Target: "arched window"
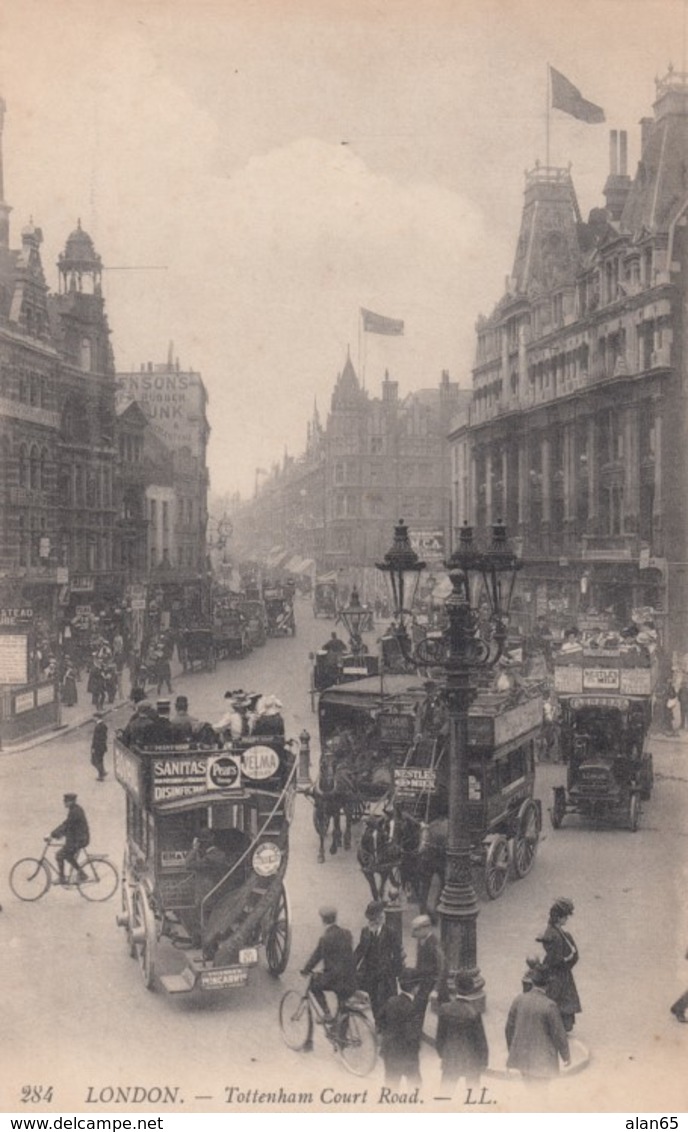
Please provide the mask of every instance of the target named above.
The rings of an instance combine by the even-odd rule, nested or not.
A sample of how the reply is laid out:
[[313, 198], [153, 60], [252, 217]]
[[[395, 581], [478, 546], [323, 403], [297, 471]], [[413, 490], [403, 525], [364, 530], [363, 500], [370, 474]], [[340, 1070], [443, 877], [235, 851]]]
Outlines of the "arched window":
[[46, 448], [42, 448], [40, 453], [39, 472], [39, 486], [41, 490], [45, 491], [48, 483], [47, 471], [48, 461], [48, 452]]
[[19, 465], [18, 469], [19, 479], [19, 485], [22, 487], [27, 487], [29, 479], [28, 456], [26, 444], [22, 444], [19, 449]]

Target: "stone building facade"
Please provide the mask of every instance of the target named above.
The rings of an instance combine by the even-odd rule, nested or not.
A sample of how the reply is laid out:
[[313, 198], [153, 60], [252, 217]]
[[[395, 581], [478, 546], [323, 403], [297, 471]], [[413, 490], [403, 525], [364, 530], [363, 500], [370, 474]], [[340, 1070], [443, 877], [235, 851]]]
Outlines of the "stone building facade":
[[526, 562], [521, 589], [525, 622], [541, 613], [564, 622], [607, 610], [624, 622], [640, 607], [652, 609], [669, 648], [685, 650], [688, 639], [688, 403], [687, 347], [685, 317], [688, 283], [688, 76], [671, 72], [658, 83], [653, 117], [642, 120], [641, 158], [634, 178], [628, 175], [626, 133], [610, 133], [610, 172], [604, 187], [605, 204], [582, 221], [569, 169], [536, 167], [526, 175], [525, 198], [513, 269], [506, 291], [489, 317], [478, 320], [472, 403], [467, 418], [457, 421], [452, 432], [452, 485], [456, 516], [482, 528], [503, 517]]

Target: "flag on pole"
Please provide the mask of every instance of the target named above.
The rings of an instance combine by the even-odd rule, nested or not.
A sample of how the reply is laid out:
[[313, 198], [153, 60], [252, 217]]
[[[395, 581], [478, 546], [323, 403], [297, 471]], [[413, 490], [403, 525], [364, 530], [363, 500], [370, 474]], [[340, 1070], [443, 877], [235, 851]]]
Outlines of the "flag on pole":
[[364, 332], [385, 335], [403, 335], [404, 331], [404, 321], [389, 318], [375, 313], [361, 307], [361, 314]]
[[552, 107], [561, 110], [577, 119], [590, 123], [600, 123], [605, 121], [605, 114], [602, 108], [584, 98], [576, 87], [562, 74], [550, 65]]

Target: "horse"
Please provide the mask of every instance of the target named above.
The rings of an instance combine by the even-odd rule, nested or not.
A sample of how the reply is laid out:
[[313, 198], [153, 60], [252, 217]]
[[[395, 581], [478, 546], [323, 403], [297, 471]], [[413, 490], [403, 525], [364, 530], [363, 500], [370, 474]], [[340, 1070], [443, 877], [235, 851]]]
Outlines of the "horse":
[[[332, 839], [329, 853], [334, 856], [342, 844], [345, 850], [351, 849], [351, 831], [356, 805], [356, 782], [347, 759], [338, 759], [334, 749], [326, 749], [321, 756], [318, 779], [309, 792], [314, 804], [314, 825], [320, 840], [318, 862], [322, 864], [325, 860], [324, 842], [332, 822]], [[344, 833], [342, 837], [341, 818], [343, 813], [345, 821]]]
[[365, 819], [365, 826], [357, 854], [360, 867], [370, 887], [373, 899], [383, 899], [386, 886], [415, 890], [417, 865], [422, 825], [416, 819], [387, 804], [381, 812], [368, 815]]

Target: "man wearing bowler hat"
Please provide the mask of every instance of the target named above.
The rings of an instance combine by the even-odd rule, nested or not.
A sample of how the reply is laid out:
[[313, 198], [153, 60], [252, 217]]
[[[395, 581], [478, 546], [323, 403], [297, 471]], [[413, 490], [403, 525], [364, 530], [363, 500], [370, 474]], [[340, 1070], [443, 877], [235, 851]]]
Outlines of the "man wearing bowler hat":
[[377, 900], [369, 903], [365, 911], [366, 925], [362, 929], [359, 942], [354, 955], [359, 988], [369, 993], [372, 1011], [377, 1025], [383, 1007], [389, 998], [395, 994], [397, 977], [402, 969], [402, 952], [400, 942], [385, 920], [385, 902]]
[[530, 991], [525, 990], [514, 999], [510, 1008], [505, 1029], [508, 1052], [507, 1067], [519, 1070], [525, 1082], [531, 1084], [543, 1083], [559, 1074], [559, 1058], [567, 1066], [570, 1062], [570, 1052], [567, 1034], [557, 1005], [547, 996], [546, 989], [549, 977], [547, 970], [540, 963], [529, 967]]
[[86, 875], [80, 867], [76, 858], [78, 852], [89, 844], [90, 836], [89, 828], [85, 813], [81, 806], [77, 802], [77, 795], [73, 793], [65, 793], [62, 800], [67, 808], [67, 817], [57, 828], [53, 830], [50, 836], [56, 839], [64, 838], [64, 843], [56, 853], [59, 872], [59, 884], [65, 884], [64, 862], [66, 861], [77, 873], [77, 881], [83, 881], [87, 879]]
[[[326, 1019], [331, 1018], [324, 992], [329, 990], [336, 994], [339, 1008], [357, 989], [357, 983], [353, 952], [353, 942], [351, 932], [337, 925], [337, 909], [332, 906], [324, 906], [319, 909], [319, 915], [324, 926], [324, 930], [314, 951], [302, 970], [301, 975], [311, 975], [309, 987], [320, 1006]], [[322, 970], [314, 973], [314, 969], [318, 964], [322, 964]]]

